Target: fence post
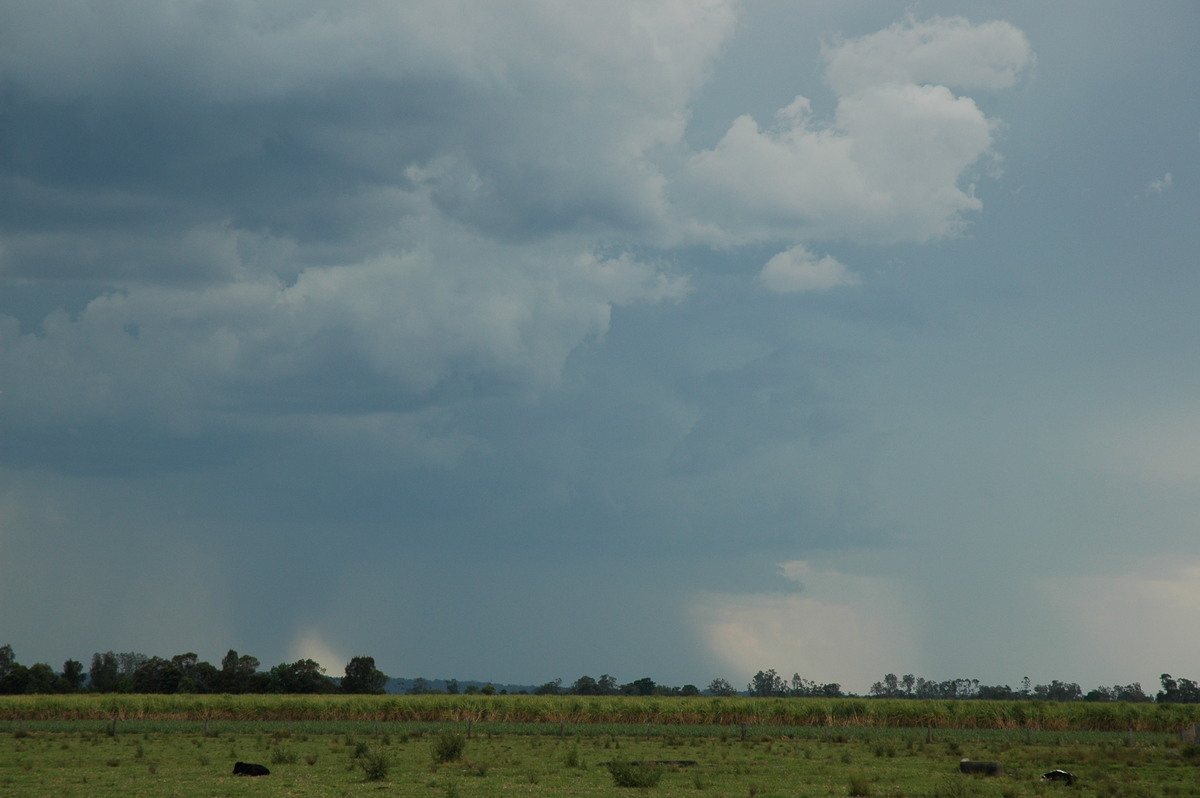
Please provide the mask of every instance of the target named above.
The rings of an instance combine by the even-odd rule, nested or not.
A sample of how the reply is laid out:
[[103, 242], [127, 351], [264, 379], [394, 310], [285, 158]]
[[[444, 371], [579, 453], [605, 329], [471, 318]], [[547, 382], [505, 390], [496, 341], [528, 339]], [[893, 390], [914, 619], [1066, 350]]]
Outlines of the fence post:
[[745, 742], [747, 738], [747, 723], [742, 722], [740, 727], [741, 731], [741, 741]]

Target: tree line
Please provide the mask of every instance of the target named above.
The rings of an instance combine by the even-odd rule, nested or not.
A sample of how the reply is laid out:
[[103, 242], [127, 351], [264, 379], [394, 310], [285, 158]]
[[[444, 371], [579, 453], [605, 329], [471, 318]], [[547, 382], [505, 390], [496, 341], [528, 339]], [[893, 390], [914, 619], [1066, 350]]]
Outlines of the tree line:
[[166, 658], [133, 652], [115, 653], [111, 651], [94, 654], [86, 672], [81, 662], [71, 659], [57, 672], [47, 663], [37, 663], [27, 667], [17, 662], [11, 645], [0, 646], [0, 694], [71, 693], [77, 692], [128, 693], [383, 693], [388, 677], [376, 668], [372, 656], [355, 656], [345, 667], [345, 676], [338, 678], [330, 677], [318, 663], [308, 658], [280, 664], [263, 671], [257, 658], [230, 649], [217, 668], [191, 652]]
[[[154, 693], [330, 693], [383, 694], [390, 678], [375, 667], [374, 657], [354, 656], [346, 665], [343, 677], [330, 677], [316, 661], [303, 659], [261, 670], [259, 659], [230, 649], [218, 667], [199, 659], [193, 652], [166, 658], [135, 653], [96, 652], [87, 671], [78, 660], [66, 660], [60, 672], [44, 662], [26, 667], [16, 662], [11, 644], [0, 646], [0, 694], [97, 692]], [[1112, 702], [1200, 703], [1200, 683], [1162, 673], [1160, 690], [1151, 697], [1137, 681], [1127, 685], [1101, 686], [1085, 693], [1077, 683], [1055, 680], [1046, 685], [1033, 685], [1027, 676], [1016, 690], [1007, 685], [983, 685], [976, 679], [929, 680], [909, 674], [898, 676], [890, 672], [868, 689], [867, 698], [968, 700], [1022, 700]], [[825, 698], [860, 697], [843, 691], [839, 683], [818, 683], [793, 674], [790, 681], [773, 669], [757, 671], [742, 692], [722, 677], [714, 679], [703, 690], [692, 684], [675, 687], [659, 684], [647, 676], [623, 684], [607, 673], [597, 678], [585, 675], [566, 685], [560, 677], [532, 689], [533, 694], [595, 696], [737, 696], [792, 698], [820, 697]], [[421, 677], [412, 681], [408, 693], [460, 693], [457, 680], [446, 680], [444, 689], [437, 689]], [[491, 685], [470, 685], [461, 692], [488, 694], [496, 692]]]

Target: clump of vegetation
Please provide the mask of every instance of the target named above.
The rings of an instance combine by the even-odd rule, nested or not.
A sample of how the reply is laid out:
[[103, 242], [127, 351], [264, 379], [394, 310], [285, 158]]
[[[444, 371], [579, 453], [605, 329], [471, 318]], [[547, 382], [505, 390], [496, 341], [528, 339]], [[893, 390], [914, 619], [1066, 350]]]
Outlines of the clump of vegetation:
[[440, 764], [460, 760], [465, 749], [466, 739], [463, 735], [450, 732], [444, 732], [434, 741], [432, 753], [434, 762]]
[[974, 792], [975, 783], [969, 780], [950, 776], [946, 776], [936, 785], [931, 798], [969, 798]]
[[849, 775], [848, 786], [848, 795], [860, 798], [869, 798], [872, 793], [870, 779], [864, 775], [859, 773], [854, 773]]
[[271, 764], [296, 764], [299, 759], [298, 754], [292, 751], [281, 749], [276, 749], [272, 754], [270, 760]]
[[382, 753], [366, 755], [360, 762], [360, 766], [364, 773], [364, 781], [373, 782], [383, 781], [387, 779], [390, 771], [391, 763], [390, 758], [386, 755]]
[[578, 745], [573, 743], [567, 750], [564, 759], [564, 764], [569, 768], [581, 768]]
[[649, 764], [613, 761], [605, 763], [616, 786], [621, 787], [647, 788], [657, 785], [663, 774], [662, 769]]

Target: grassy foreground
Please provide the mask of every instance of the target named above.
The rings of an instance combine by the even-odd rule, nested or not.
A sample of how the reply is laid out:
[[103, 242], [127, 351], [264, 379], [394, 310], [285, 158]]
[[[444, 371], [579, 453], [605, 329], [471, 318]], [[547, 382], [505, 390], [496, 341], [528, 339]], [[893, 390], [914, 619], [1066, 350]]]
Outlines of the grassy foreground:
[[[555, 796], [690, 798], [803, 798], [807, 796], [928, 797], [932, 798], [1050, 796], [1188, 796], [1200, 794], [1200, 749], [1169, 739], [1154, 743], [1130, 742], [1126, 735], [1112, 735], [1085, 744], [1051, 738], [1028, 745], [1022, 733], [968, 731], [936, 733], [915, 729], [866, 729], [855, 735], [830, 732], [799, 738], [765, 734], [708, 736], [591, 734], [585, 735], [474, 734], [468, 739], [463, 732], [333, 733], [156, 731], [114, 734], [109, 731], [10, 731], [0, 736], [0, 794], [7, 796], [87, 796], [91, 798], [154, 796], [427, 796], [431, 798], [535, 798]], [[656, 765], [657, 784], [641, 789], [617, 786], [605, 762], [630, 760], [678, 763]], [[1002, 760], [1007, 773], [997, 778], [959, 774], [958, 760], [962, 758]], [[1073, 787], [1039, 782], [1040, 773], [1059, 767], [1073, 771], [1080, 779]], [[271, 768], [271, 775], [258, 778], [236, 777], [231, 772], [234, 761], [258, 762]], [[465, 745], [457, 759], [439, 763], [436, 756], [450, 733]]]
[[[374, 796], [383, 794], [440, 798], [531, 798], [572, 795], [606, 798], [652, 795], [664, 798], [793, 798], [833, 796], [956, 798], [978, 796], [1200, 796], [1200, 746], [1179, 732], [1197, 721], [1198, 707], [1182, 706], [913, 701], [535, 697], [531, 696], [75, 696], [0, 696], [0, 796]], [[617, 785], [605, 762], [659, 761], [647, 775], [658, 782], [642, 789]], [[1003, 761], [1006, 773], [998, 777], [966, 776], [957, 771], [962, 758]], [[260, 778], [234, 777], [231, 769], [238, 760], [268, 765], [272, 775]], [[1073, 787], [1039, 782], [1040, 773], [1057, 768], [1073, 771], [1080, 780]], [[438, 763], [438, 748], [452, 738], [466, 745], [459, 757]]]

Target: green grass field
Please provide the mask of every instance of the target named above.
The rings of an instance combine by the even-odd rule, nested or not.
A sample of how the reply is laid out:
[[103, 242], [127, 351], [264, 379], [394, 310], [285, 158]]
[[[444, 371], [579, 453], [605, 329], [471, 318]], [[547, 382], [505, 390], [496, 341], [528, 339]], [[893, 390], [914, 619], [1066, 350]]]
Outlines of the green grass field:
[[[850, 725], [716, 724], [668, 722], [669, 713], [636, 722], [580, 722], [473, 718], [383, 719], [392, 696], [364, 704], [371, 712], [349, 713], [344, 702], [279, 696], [238, 713], [214, 711], [233, 697], [210, 697], [205, 712], [183, 713], [163, 696], [128, 696], [120, 714], [110, 702], [96, 715], [98, 695], [63, 698], [57, 716], [27, 700], [0, 700], [0, 796], [428, 796], [432, 798], [531, 798], [568, 795], [617, 797], [648, 796], [707, 798], [801, 798], [805, 796], [946, 796], [1200, 796], [1200, 747], [1181, 740], [1178, 731], [1105, 731], [1088, 728], [1060, 729], [901, 726], [897, 724]], [[660, 765], [658, 783], [646, 788], [618, 787], [605, 763], [614, 761], [695, 762], [689, 765]], [[1003, 761], [1007, 773], [1000, 777], [965, 776], [957, 770], [962, 757]], [[437, 763], [435, 754], [448, 733], [466, 742], [459, 760]], [[231, 769], [238, 760], [268, 765], [272, 775], [259, 778], [234, 777]], [[1074, 787], [1039, 782], [1040, 773], [1056, 768], [1068, 769], [1080, 778]]]

